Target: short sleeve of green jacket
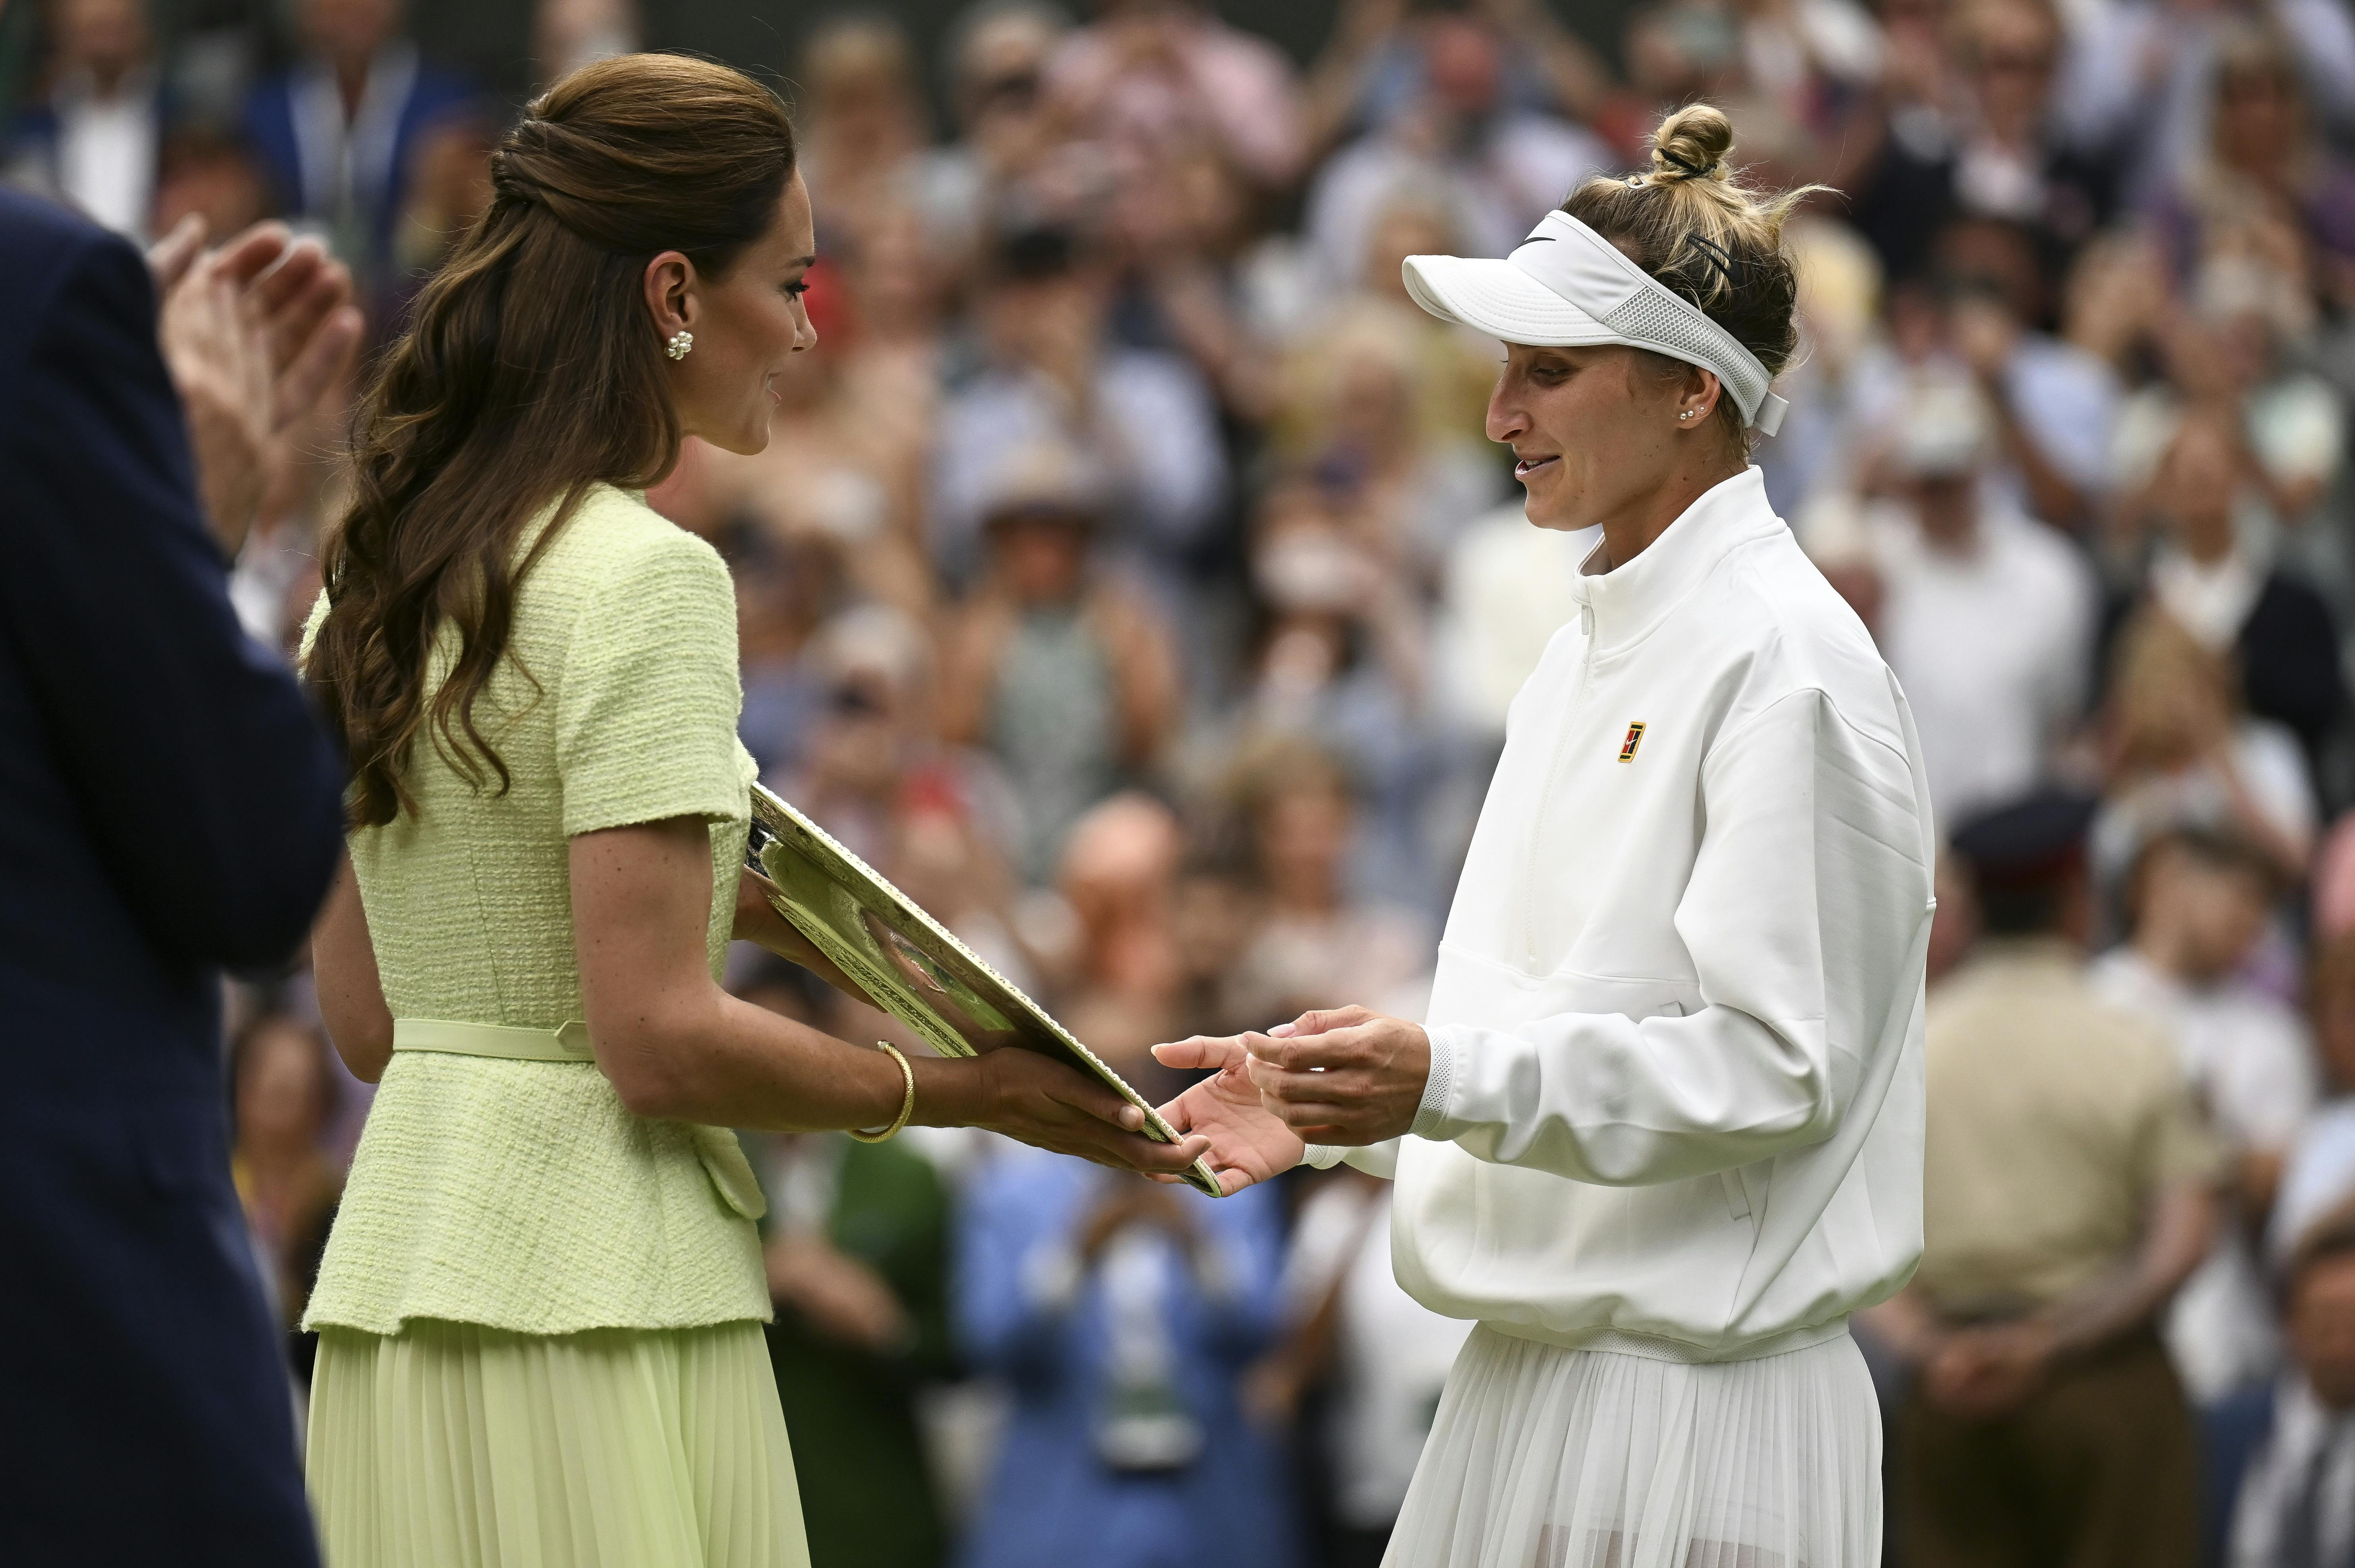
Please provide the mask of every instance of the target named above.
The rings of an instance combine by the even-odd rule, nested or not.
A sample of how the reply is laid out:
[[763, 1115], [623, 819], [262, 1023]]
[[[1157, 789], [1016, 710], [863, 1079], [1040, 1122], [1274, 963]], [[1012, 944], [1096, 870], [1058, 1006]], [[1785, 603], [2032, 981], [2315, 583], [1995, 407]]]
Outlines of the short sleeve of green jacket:
[[565, 836], [676, 817], [741, 818], [749, 811], [735, 740], [741, 698], [734, 595], [728, 569], [709, 544], [666, 525], [657, 533], [625, 535], [590, 588], [570, 637], [555, 694], [556, 754]]

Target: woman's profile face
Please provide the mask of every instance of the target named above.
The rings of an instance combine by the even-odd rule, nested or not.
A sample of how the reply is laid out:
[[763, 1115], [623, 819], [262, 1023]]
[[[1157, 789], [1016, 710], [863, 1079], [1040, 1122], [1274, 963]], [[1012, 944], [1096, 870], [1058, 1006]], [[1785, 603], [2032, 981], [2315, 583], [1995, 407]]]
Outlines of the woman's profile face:
[[1659, 376], [1648, 357], [1626, 346], [1555, 347], [1507, 344], [1508, 355], [1489, 404], [1486, 427], [1489, 439], [1514, 449], [1517, 477], [1527, 489], [1527, 518], [1540, 527], [1570, 532], [1597, 524], [1637, 505], [1659, 488], [1680, 454], [1678, 440], [1721, 440], [1710, 415], [1679, 420], [1687, 379]]
[[797, 170], [783, 191], [769, 229], [742, 251], [723, 276], [698, 275], [690, 286], [696, 307], [690, 319], [693, 342], [689, 353], [673, 366], [673, 384], [683, 430], [731, 452], [751, 456], [765, 449], [778, 397], [772, 382], [786, 370], [790, 355], [811, 348], [818, 341], [801, 298], [815, 255], [813, 215], [806, 188]]

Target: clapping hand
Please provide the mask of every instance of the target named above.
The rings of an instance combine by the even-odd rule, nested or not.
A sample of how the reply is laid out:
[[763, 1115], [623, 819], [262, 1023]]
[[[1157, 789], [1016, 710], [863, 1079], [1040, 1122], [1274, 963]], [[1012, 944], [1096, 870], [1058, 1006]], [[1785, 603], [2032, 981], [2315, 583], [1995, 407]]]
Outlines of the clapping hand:
[[158, 326], [159, 344], [188, 418], [202, 500], [218, 546], [233, 559], [272, 480], [292, 461], [289, 438], [336, 386], [359, 342], [364, 321], [353, 304], [350, 274], [314, 240], [296, 241], [281, 224], [256, 224], [214, 252], [203, 251], [203, 221], [191, 215], [149, 251], [148, 261], [163, 300]]

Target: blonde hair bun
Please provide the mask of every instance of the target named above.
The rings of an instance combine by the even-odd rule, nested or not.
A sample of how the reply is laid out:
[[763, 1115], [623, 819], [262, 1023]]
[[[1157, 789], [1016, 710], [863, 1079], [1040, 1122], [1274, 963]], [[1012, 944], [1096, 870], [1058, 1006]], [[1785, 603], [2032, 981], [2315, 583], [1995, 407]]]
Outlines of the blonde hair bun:
[[1731, 176], [1725, 161], [1733, 143], [1732, 124], [1721, 110], [1708, 103], [1695, 103], [1670, 113], [1655, 131], [1652, 141], [1650, 182], [1662, 185], [1690, 179], [1729, 180]]
[[[1780, 241], [1785, 220], [1818, 185], [1773, 192], [1740, 179], [1727, 160], [1734, 141], [1732, 122], [1721, 108], [1696, 102], [1668, 114], [1652, 136], [1652, 170], [1646, 174], [1593, 175], [1572, 193], [1561, 209], [1616, 246], [1632, 262], [1672, 292], [1694, 305], [1748, 349], [1771, 377], [1782, 374], [1796, 350], [1796, 273]], [[1745, 449], [1753, 435], [1733, 398], [1726, 397], [1717, 405], [1731, 440]]]

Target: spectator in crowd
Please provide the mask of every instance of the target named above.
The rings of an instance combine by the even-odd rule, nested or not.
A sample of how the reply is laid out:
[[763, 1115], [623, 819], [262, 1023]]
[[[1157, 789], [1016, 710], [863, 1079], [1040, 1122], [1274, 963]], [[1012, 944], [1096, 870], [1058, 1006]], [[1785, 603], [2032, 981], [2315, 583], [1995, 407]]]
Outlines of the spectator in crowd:
[[[1396, 0], [1356, 0], [1340, 7], [1332, 36], [1313, 66], [1306, 87], [1312, 146], [1321, 156], [1352, 129], [1391, 120], [1423, 90], [1427, 73], [1417, 23]], [[1612, 110], [1614, 97], [1609, 69], [1588, 39], [1561, 26], [1547, 7], [1523, 0], [1484, 0], [1467, 8], [1497, 30], [1504, 48], [1504, 102], [1515, 108], [1556, 111], [1582, 120]], [[1630, 164], [1642, 162], [1652, 123], [1676, 101], [1673, 94], [1632, 111], [1645, 120], [1639, 132], [1621, 123], [1615, 147]]]
[[[947, 1274], [951, 1216], [947, 1189], [930, 1161], [897, 1142], [862, 1143], [837, 1132], [770, 1136], [755, 1149], [770, 1208], [764, 1246], [766, 1274], [778, 1315], [766, 1332], [784, 1414], [813, 1568], [937, 1568], [946, 1558], [949, 1537], [920, 1432], [917, 1400], [924, 1383], [951, 1371]], [[805, 980], [805, 972], [771, 961], [739, 991], [746, 999], [821, 1028], [836, 1029], [831, 990]]]
[[1033, 880], [1044, 878], [1078, 816], [1127, 781], [1148, 776], [1169, 740], [1179, 698], [1175, 652], [1156, 615], [1132, 589], [1092, 566], [1103, 515], [1100, 486], [1079, 452], [1042, 445], [1009, 454], [983, 513], [989, 567], [979, 589], [957, 614], [943, 670], [940, 730], [954, 744], [984, 747], [999, 760], [1022, 801], [1026, 830], [1021, 862]]
[[2251, 23], [2298, 39], [2296, 60], [2307, 100], [2323, 123], [2341, 134], [2355, 122], [2355, 21], [2340, 7], [2316, 0], [2246, 0], [2241, 5], [2198, 5], [2190, 0], [2143, 0], [2097, 10], [2074, 36], [2060, 91], [2069, 135], [2088, 151], [2120, 165], [2130, 197], [2145, 201], [2196, 163], [2209, 121], [2209, 93], [2219, 65]]
[[[1189, 858], [1180, 865], [1171, 901], [1171, 926], [1179, 975], [1176, 1022], [1167, 1037], [1180, 1038], [1197, 1034], [1232, 1033], [1247, 1025], [1231, 1012], [1229, 980], [1248, 949], [1260, 919], [1260, 899], [1231, 837], [1200, 831], [1189, 843]], [[1194, 1075], [1184, 1073], [1182, 1086], [1190, 1086]]]
[[2318, 936], [2308, 971], [2307, 1001], [2308, 1018], [2327, 1097], [2306, 1122], [2280, 1173], [2264, 1242], [2264, 1258], [2276, 1270], [2308, 1228], [2343, 1196], [2355, 1191], [2355, 935], [2341, 927]]
[[55, 36], [49, 85], [44, 100], [21, 112], [10, 131], [4, 171], [8, 181], [63, 201], [114, 232], [144, 243], [155, 218], [160, 157], [168, 118], [145, 0], [57, 0], [47, 12]]
[[2310, 108], [2293, 37], [2245, 21], [2231, 28], [2222, 40], [2212, 70], [2206, 145], [2154, 199], [2150, 211], [2179, 276], [2190, 276], [2206, 249], [2211, 231], [2238, 226], [2255, 215], [2287, 216], [2327, 261], [2342, 266], [2355, 260], [2355, 173], [2325, 139]]
[[1431, 1312], [1399, 1287], [1389, 1244], [1392, 1183], [1342, 1166], [1305, 1199], [1294, 1227], [1284, 1278], [1289, 1324], [1284, 1339], [1254, 1372], [1254, 1402], [1271, 1414], [1290, 1418], [1310, 1412], [1323, 1417], [1306, 1439], [1321, 1482], [1325, 1560], [1329, 1568], [1378, 1568], [1433, 1421], [1446, 1375], [1473, 1325]]
[[2317, 810], [2295, 736], [2279, 725], [2248, 717], [2241, 709], [2227, 664], [2163, 610], [2147, 609], [2131, 618], [2117, 638], [2112, 656], [2106, 791], [2092, 840], [2095, 872], [2104, 892], [2114, 895], [2147, 842], [2173, 827], [2195, 827], [2229, 832], [2259, 848], [2286, 884], [2302, 880], [2316, 831]]
[[[2235, 249], [2210, 259], [2195, 276], [2185, 309], [2154, 342], [2169, 366], [2169, 380], [2147, 387], [2129, 403], [2119, 427], [2115, 458], [2119, 477], [2133, 483], [2150, 474], [2186, 426], [2204, 418], [2224, 444], [2205, 460], [2220, 466], [2234, 534], [2247, 554], [2294, 573], [2345, 604], [2355, 580], [2345, 541], [2333, 526], [2315, 526], [2317, 507], [2333, 490], [2344, 466], [2346, 400], [2331, 381], [2286, 356], [2285, 346], [2313, 336], [2314, 309], [2299, 240], [2285, 225], [2268, 222], [2238, 232]], [[2147, 496], [2143, 506], [2123, 506], [2114, 527], [2126, 537], [2157, 508]]]
[[1056, 991], [1061, 1015], [1079, 1036], [1156, 1105], [1183, 1085], [1162, 1083], [1166, 1073], [1148, 1055], [1150, 1044], [1169, 1036], [1186, 975], [1177, 924], [1177, 887], [1186, 845], [1182, 826], [1167, 805], [1133, 789], [1114, 796], [1092, 808], [1075, 821], [1059, 857], [1055, 885], [1072, 919], [1071, 942]]
[[740, 736], [765, 778], [781, 779], [798, 773], [805, 760], [803, 751], [826, 694], [811, 652], [817, 632], [837, 603], [843, 573], [837, 543], [830, 534], [779, 531], [780, 537], [755, 524], [740, 524], [725, 536], [725, 554], [737, 596], [743, 694]]
[[996, 1467], [961, 1559], [970, 1568], [1021, 1568], [1067, 1563], [1139, 1568], [1174, 1562], [1214, 1563], [1237, 1568], [1285, 1568], [1295, 1561], [1290, 1501], [1275, 1444], [1246, 1416], [1239, 1392], [1244, 1369], [1270, 1343], [1278, 1318], [1281, 1250], [1277, 1193], [1263, 1189], [1213, 1202], [1189, 1189], [1103, 1173], [1077, 1162], [1017, 1151], [992, 1161], [967, 1192], [956, 1250], [956, 1322], [967, 1355], [1007, 1384], [1013, 1404]]
[[[815, 722], [803, 738], [799, 768], [782, 776], [779, 788], [834, 837], [888, 874], [898, 865], [912, 818], [922, 811], [941, 811], [973, 833], [991, 860], [1011, 860], [1019, 847], [1023, 809], [988, 754], [943, 742], [933, 726], [934, 651], [922, 626], [886, 606], [868, 604], [846, 609], [826, 621], [808, 655], [821, 695]], [[939, 913], [954, 928], [964, 910], [944, 906]]]
[[532, 22], [532, 57], [535, 79], [544, 87], [584, 66], [639, 49], [644, 24], [637, 0], [535, 0]]
[[244, 132], [268, 175], [279, 210], [324, 227], [336, 254], [351, 262], [368, 292], [389, 287], [398, 215], [410, 192], [420, 149], [432, 132], [472, 108], [472, 92], [463, 82], [425, 63], [418, 47], [406, 34], [403, 0], [299, 0], [294, 15], [300, 51], [290, 69], [256, 86], [245, 108]]
[[2057, 748], [2082, 715], [2092, 664], [2096, 586], [2080, 555], [2062, 536], [2012, 510], [1987, 476], [1996, 450], [1985, 395], [1966, 377], [1917, 380], [1898, 417], [1895, 446], [1885, 460], [1897, 485], [1875, 538], [1881, 599], [1875, 625], [1878, 642], [1907, 694], [1920, 732], [1934, 805], [1942, 821], [1962, 821], [1977, 810], [2025, 794], [2047, 779]]
[[1910, 1286], [1870, 1313], [1873, 1328], [1914, 1373], [1894, 1438], [1899, 1476], [1893, 1522], [1909, 1563], [1930, 1568], [2050, 1560], [2190, 1568], [2197, 1547], [2194, 1422], [2154, 1323], [2211, 1246], [2216, 1158], [2167, 1039], [2156, 1023], [2102, 1001], [2084, 967], [2094, 913], [2083, 849], [2089, 802], [2042, 793], [1978, 818], [1954, 834], [1955, 849], [1972, 865], [1983, 936], [1978, 949], [1932, 994], [1926, 1049], [1927, 1109], [1923, 1258]]
[[238, 233], [263, 220], [273, 208], [267, 180], [253, 154], [240, 137], [221, 130], [193, 125], [181, 127], [166, 136], [159, 154], [153, 228], [166, 235], [191, 216], [202, 221], [208, 233]]
[[1936, 243], [1940, 283], [1946, 295], [1945, 332], [1953, 355], [1976, 377], [1995, 420], [2002, 458], [1996, 478], [2012, 505], [2055, 527], [2077, 532], [2092, 522], [2109, 488], [2112, 431], [2118, 415], [2119, 387], [2107, 364], [2046, 329], [2051, 288], [2031, 235], [2015, 222], [1974, 217], [1948, 226]]
[[1419, 911], [1354, 896], [1348, 885], [1349, 854], [1358, 832], [1357, 793], [1343, 765], [1311, 742], [1273, 738], [1240, 761], [1234, 788], [1263, 912], [1250, 941], [1227, 977], [1230, 1012], [1260, 1029], [1292, 1021], [1331, 994], [1361, 996], [1401, 1015], [1419, 1015], [1427, 1002], [1428, 964], [1436, 933]]
[[1124, 282], [1114, 311], [1115, 334], [1136, 347], [1179, 350], [1203, 371], [1231, 431], [1246, 432], [1267, 418], [1273, 393], [1273, 348], [1252, 329], [1252, 302], [1246, 282], [1256, 196], [1240, 169], [1206, 139], [1153, 146], [1108, 196], [1107, 224]]
[[2277, 1382], [2246, 1391], [2211, 1413], [2207, 1425], [2211, 1459], [2206, 1489], [2211, 1520], [2210, 1560], [2234, 1568], [2275, 1568], [2341, 1563], [2355, 1557], [2355, 1200], [2317, 1221], [2300, 1238], [2284, 1273], [2284, 1326], [2290, 1363]]
[[952, 582], [964, 583], [978, 572], [986, 513], [1007, 457], [1030, 447], [1060, 443], [1087, 453], [1102, 473], [1105, 555], [1140, 570], [1166, 601], [1181, 600], [1186, 562], [1225, 499], [1227, 470], [1210, 394], [1199, 372], [1178, 355], [1118, 347], [1107, 341], [1104, 320], [1110, 279], [1082, 237], [1068, 227], [1022, 228], [1002, 239], [980, 300], [983, 364], [951, 392], [942, 410], [934, 461], [931, 537], [935, 558]]
[[914, 196], [929, 240], [961, 264], [974, 261], [999, 214], [1020, 214], [1032, 204], [1049, 202], [1049, 165], [1058, 163], [1062, 117], [1045, 88], [1048, 65], [1071, 26], [1067, 13], [1045, 0], [975, 0], [955, 17], [944, 49], [948, 96], [957, 139], [926, 154], [916, 174]]
[[1377, 217], [1398, 191], [1415, 185], [1444, 190], [1455, 202], [1455, 223], [1470, 255], [1503, 256], [1520, 244], [1531, 226], [1587, 176], [1616, 165], [1618, 158], [1597, 138], [1555, 114], [1507, 102], [1507, 41], [1484, 17], [1469, 13], [1434, 12], [1422, 18], [1414, 37], [1420, 56], [1419, 90], [1391, 116], [1334, 155], [1309, 184], [1306, 228], [1309, 242], [1328, 281], [1343, 284], [1355, 277]]
[[800, 131], [815, 209], [826, 214], [825, 243], [842, 232], [858, 233], [873, 203], [890, 196], [911, 175], [930, 137], [906, 35], [897, 22], [879, 11], [836, 16], [818, 24], [805, 48], [799, 72]]
[[1444, 895], [1434, 889], [1427, 838], [1433, 804], [1445, 780], [1446, 751], [1429, 691], [1429, 620], [1408, 580], [1355, 534], [1322, 488], [1310, 482], [1277, 482], [1264, 492], [1250, 560], [1256, 613], [1246, 648], [1243, 690], [1219, 726], [1199, 734], [1196, 775], [1211, 789], [1256, 740], [1282, 736], [1311, 738], [1341, 761], [1358, 780], [1364, 821], [1353, 859], [1352, 891], [1413, 908], [1434, 908]]
[[[199, 259], [197, 230], [177, 230], [153, 279], [135, 249], [87, 220], [18, 192], [0, 191], [0, 271], [13, 281], [0, 311], [0, 1001], [9, 1094], [0, 1097], [0, 1253], [12, 1259], [12, 1287], [0, 1294], [0, 1336], [27, 1350], [10, 1373], [10, 1419], [0, 1432], [0, 1560], [310, 1565], [317, 1557], [294, 1456], [283, 1357], [229, 1177], [218, 969], [276, 963], [301, 940], [334, 872], [342, 818], [338, 760], [289, 674], [238, 629], [225, 574], [265, 482], [275, 429], [303, 416], [335, 378], [358, 334], [341, 270], [268, 229]], [[159, 789], [170, 799], [167, 852], [154, 827]]]
[[[832, 324], [843, 383], [851, 400], [904, 439], [910, 450], [900, 454], [890, 481], [895, 505], [904, 510], [916, 543], [921, 544], [929, 473], [922, 457], [934, 437], [945, 349], [943, 339], [949, 289], [964, 278], [966, 255], [935, 242], [922, 205], [912, 199], [875, 204], [844, 256], [842, 309]], [[837, 279], [831, 266], [824, 273], [827, 289]], [[821, 314], [831, 302], [820, 300]]]
[[2208, 405], [2183, 413], [2145, 493], [2122, 503], [2122, 519], [2138, 511], [2156, 518], [2160, 535], [2147, 570], [2148, 599], [2211, 652], [2231, 659], [2242, 706], [2254, 718], [2275, 722], [2295, 736], [2304, 752], [2310, 779], [2319, 780], [2325, 747], [2347, 707], [2336, 625], [2328, 602], [2312, 588], [2265, 558], [2244, 539], [2241, 522], [2249, 456], [2229, 411]]
[[2211, 832], [2179, 832], [2163, 835], [2146, 847], [2130, 882], [2128, 941], [2097, 960], [2092, 977], [2105, 1000], [2142, 1012], [2161, 1024], [2176, 1047], [2182, 1071], [2230, 1160], [2231, 1191], [2215, 1245], [2173, 1304], [2165, 1334], [2177, 1368], [2195, 1403], [2205, 1404], [2273, 1372], [2279, 1351], [2257, 1245], [2286, 1157], [2318, 1097], [2312, 1050], [2297, 1013], [2240, 976], [2267, 926], [2278, 881], [2271, 861], [2241, 841]]
[[2307, 98], [2326, 125], [2343, 131], [2355, 122], [2355, 18], [2329, 0], [2247, 0], [2236, 5], [2211, 5], [2200, 0], [2128, 0], [2091, 10], [2071, 40], [2056, 104], [2065, 133], [2074, 147], [2117, 168], [2128, 200], [2146, 202], [2197, 164], [2209, 118], [2209, 98], [2217, 63], [2250, 19], [2270, 24], [2298, 41], [2296, 58]]
[[1636, 8], [1623, 35], [1628, 80], [1594, 110], [1594, 127], [1625, 165], [1638, 166], [1647, 154], [1651, 131], [1664, 116], [1684, 103], [1703, 100], [1718, 101], [1739, 93], [1746, 87], [1738, 14], [1730, 6], [1683, 0], [1657, 0]]
[[1792, 405], [1773, 441], [1771, 461], [1763, 463], [1770, 503], [1804, 530], [1809, 503], [1849, 495], [1858, 485], [1859, 432], [1876, 426], [1879, 408], [1867, 408], [1865, 397], [1883, 394], [1890, 355], [1880, 327], [1886, 271], [1870, 246], [1849, 225], [1824, 215], [1795, 214], [1785, 238], [1798, 281], [1797, 325], [1809, 351], [1803, 361], [1786, 369], [1777, 385]]
[[1792, 126], [1820, 134], [1837, 134], [1851, 105], [1876, 84], [1884, 66], [1884, 42], [1880, 26], [1868, 7], [1852, 0], [1754, 0], [1732, 8], [1739, 19], [1741, 52], [1747, 87], [1761, 107]]
[[1202, 139], [1260, 188], [1281, 189], [1296, 178], [1305, 151], [1298, 92], [1291, 65], [1272, 43], [1224, 23], [1201, 0], [1100, 0], [1098, 18], [1063, 41], [1050, 63], [1049, 87], [1071, 117], [1078, 134], [1101, 143], [1115, 167], [1131, 159], [1147, 159], [1175, 141]]
[[1430, 326], [1445, 334], [1450, 329], [1417, 310], [1424, 326], [1390, 308], [1361, 308], [1323, 323], [1299, 355], [1298, 394], [1304, 407], [1291, 418], [1300, 435], [1299, 466], [1314, 477], [1347, 534], [1424, 599], [1431, 596], [1455, 535], [1501, 500], [1505, 475], [1489, 450], [1473, 445], [1454, 424], [1436, 431], [1422, 402], [1423, 376], [1432, 364]]
[[229, 1071], [235, 1132], [230, 1168], [248, 1221], [272, 1275], [269, 1282], [283, 1324], [295, 1336], [296, 1370], [306, 1374], [316, 1340], [296, 1330], [314, 1282], [341, 1191], [341, 1174], [330, 1159], [326, 1143], [336, 1108], [337, 1076], [327, 1064], [328, 1046], [316, 1027], [287, 1013], [270, 1013], [250, 1022], [231, 1048]]
[[2048, 266], [2064, 262], [2094, 232], [2113, 204], [2105, 167], [2067, 146], [2056, 132], [2053, 80], [2062, 45], [2062, 21], [2051, 8], [2024, 0], [1980, 0], [1948, 13], [1943, 5], [1891, 7], [1891, 69], [1884, 95], [1891, 101], [1876, 127], [1881, 144], [1857, 180], [1855, 220], [1896, 275], [1910, 275], [1922, 264], [1940, 227], [1956, 216], [1984, 217], [2023, 226]]

